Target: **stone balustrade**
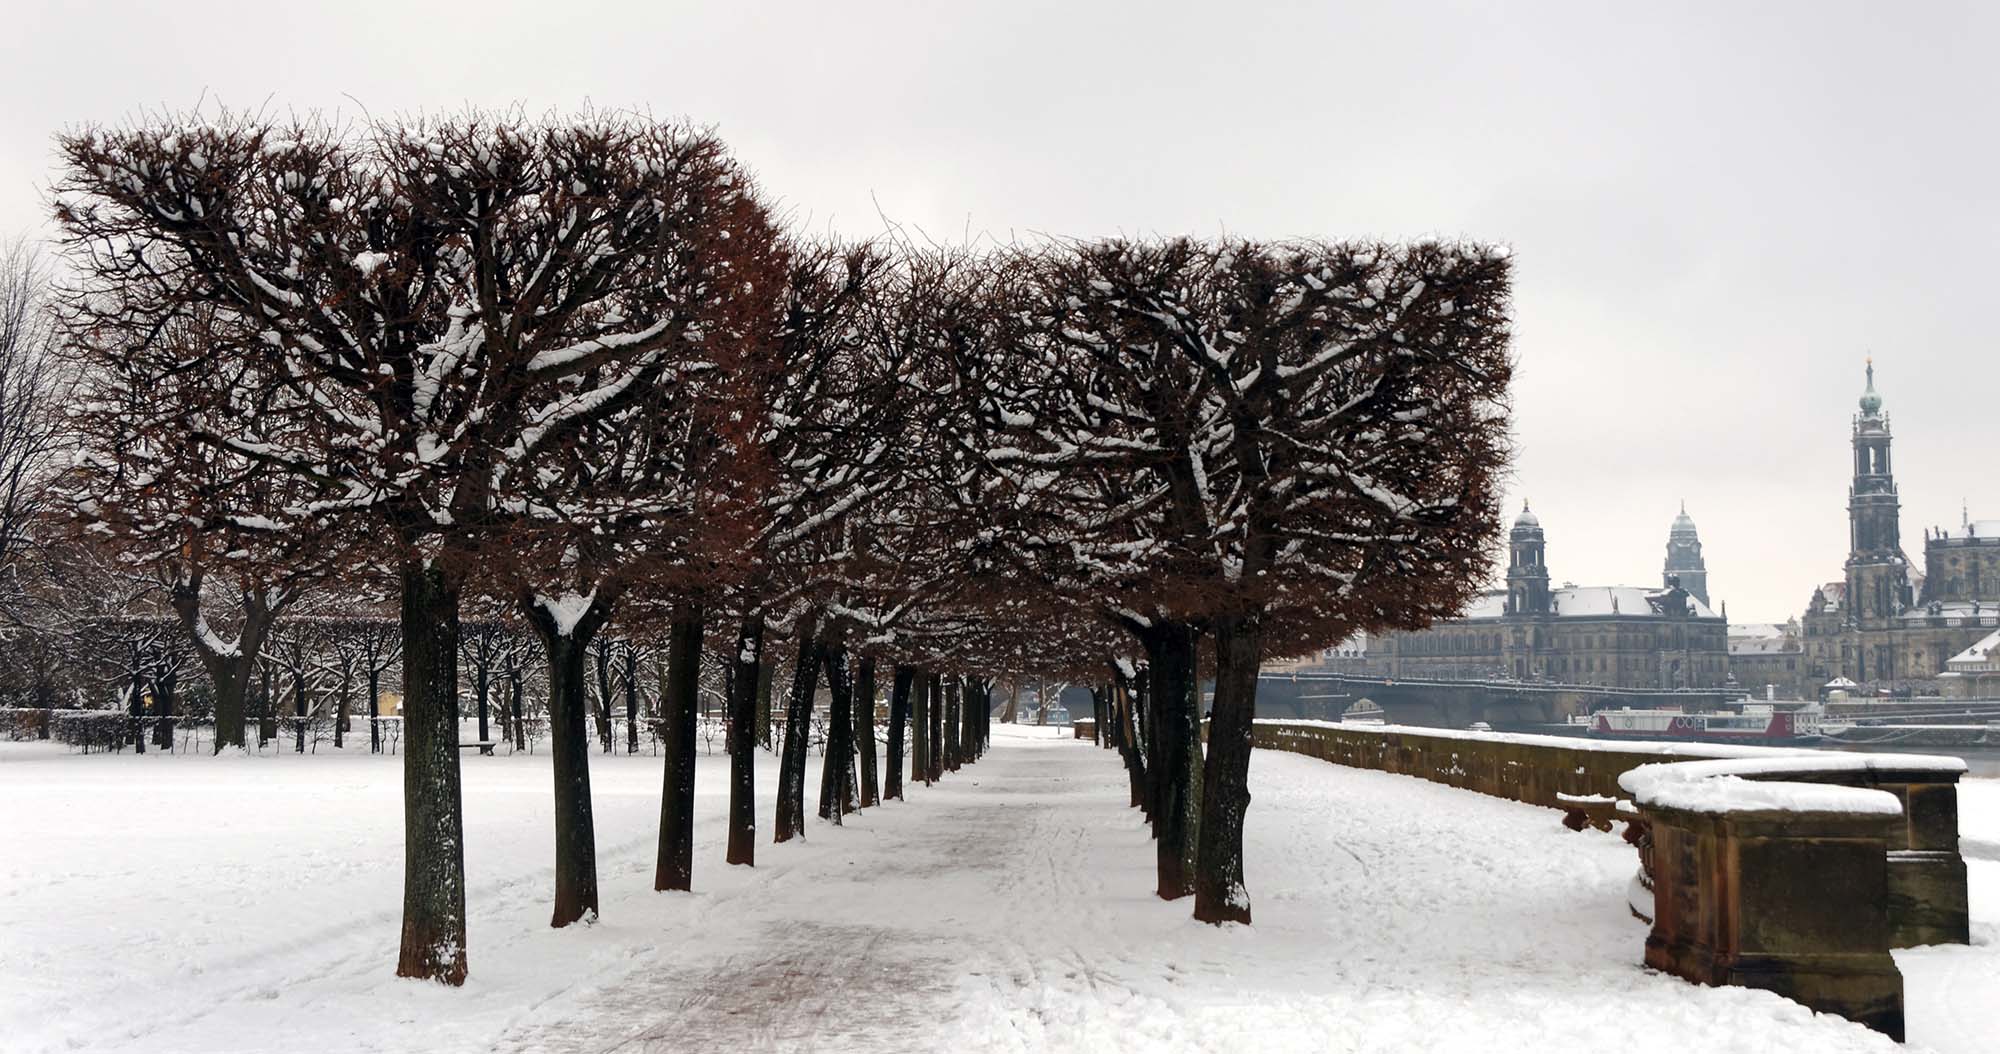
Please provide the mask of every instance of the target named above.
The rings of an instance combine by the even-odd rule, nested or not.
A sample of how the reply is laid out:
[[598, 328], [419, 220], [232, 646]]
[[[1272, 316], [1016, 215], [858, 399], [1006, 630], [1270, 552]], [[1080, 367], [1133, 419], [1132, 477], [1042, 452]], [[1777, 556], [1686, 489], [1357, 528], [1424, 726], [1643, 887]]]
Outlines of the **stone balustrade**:
[[1647, 964], [1698, 982], [1765, 988], [1901, 1038], [1901, 980], [1888, 949], [1919, 944], [1968, 942], [1965, 866], [1958, 852], [1956, 784], [1965, 767], [1958, 758], [1678, 743], [1612, 742], [1576, 738], [1270, 719], [1254, 726], [1255, 746], [1310, 755], [1339, 764], [1409, 775], [1508, 799], [1564, 810], [1573, 827], [1625, 819], [1627, 839], [1639, 847], [1652, 902], [1649, 916]]

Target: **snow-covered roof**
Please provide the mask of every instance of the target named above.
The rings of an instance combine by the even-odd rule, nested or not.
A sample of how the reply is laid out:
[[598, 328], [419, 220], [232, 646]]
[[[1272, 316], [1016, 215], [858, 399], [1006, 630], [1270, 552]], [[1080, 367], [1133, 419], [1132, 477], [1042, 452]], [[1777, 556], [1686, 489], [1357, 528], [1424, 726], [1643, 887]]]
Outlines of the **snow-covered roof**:
[[1790, 651], [1800, 651], [1796, 638], [1774, 637], [1732, 637], [1728, 640], [1728, 651], [1731, 656], [1747, 656], [1780, 654]]
[[[1552, 606], [1557, 617], [1659, 616], [1661, 612], [1654, 603], [1666, 595], [1663, 590], [1629, 586], [1566, 586], [1551, 591]], [[1466, 619], [1500, 618], [1505, 614], [1507, 596], [1505, 592], [1487, 592], [1474, 601], [1460, 618]], [[1690, 594], [1687, 598], [1690, 615], [1701, 618], [1716, 618], [1714, 611]]]
[[1728, 635], [1732, 638], [1772, 638], [1783, 637], [1787, 631], [1783, 624], [1763, 623], [1747, 623], [1741, 624], [1733, 623], [1728, 626]]
[[1970, 522], [1966, 528], [1967, 537], [1982, 538], [2000, 538], [2000, 520], [1981, 520]]
[[1947, 661], [1947, 669], [1963, 667], [1984, 667], [2000, 657], [2000, 630], [1996, 630]]
[[[1616, 615], [1658, 615], [1653, 601], [1665, 595], [1665, 591], [1631, 586], [1585, 586], [1556, 590], [1551, 598], [1559, 617], [1592, 617]], [[1694, 596], [1688, 595], [1687, 600], [1690, 613], [1696, 617], [1715, 618], [1715, 613]]]
[[1920, 620], [1932, 617], [1969, 618], [1977, 617], [1990, 618], [2000, 613], [2000, 604], [1992, 601], [1952, 601], [1937, 603], [1938, 615], [1933, 617], [1930, 605], [1918, 605], [1904, 610], [1900, 617], [1906, 620]]
[[1506, 594], [1502, 592], [1486, 592], [1470, 603], [1461, 617], [1466, 619], [1497, 618], [1504, 614], [1506, 603]]

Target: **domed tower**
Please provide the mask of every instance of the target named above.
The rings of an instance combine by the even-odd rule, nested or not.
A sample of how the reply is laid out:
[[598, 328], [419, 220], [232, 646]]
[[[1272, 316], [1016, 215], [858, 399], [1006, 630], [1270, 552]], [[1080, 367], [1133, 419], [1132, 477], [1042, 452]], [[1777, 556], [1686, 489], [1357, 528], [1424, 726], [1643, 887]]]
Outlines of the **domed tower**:
[[1523, 510], [1510, 531], [1510, 563], [1507, 573], [1508, 596], [1505, 611], [1511, 615], [1547, 614], [1550, 609], [1549, 575], [1545, 562], [1545, 535], [1538, 521], [1524, 500]]
[[1850, 555], [1846, 563], [1847, 599], [1852, 618], [1861, 626], [1895, 616], [1910, 604], [1906, 558], [1900, 545], [1899, 499], [1891, 468], [1891, 434], [1888, 416], [1882, 411], [1883, 401], [1873, 384], [1872, 358], [1866, 367], [1867, 385], [1859, 400], [1859, 414], [1854, 418], [1852, 437], [1854, 472], [1850, 488]]
[[1695, 523], [1688, 514], [1683, 501], [1680, 511], [1671, 526], [1663, 572], [1663, 585], [1671, 587], [1677, 578], [1681, 587], [1696, 598], [1705, 606], [1709, 604], [1705, 565]]

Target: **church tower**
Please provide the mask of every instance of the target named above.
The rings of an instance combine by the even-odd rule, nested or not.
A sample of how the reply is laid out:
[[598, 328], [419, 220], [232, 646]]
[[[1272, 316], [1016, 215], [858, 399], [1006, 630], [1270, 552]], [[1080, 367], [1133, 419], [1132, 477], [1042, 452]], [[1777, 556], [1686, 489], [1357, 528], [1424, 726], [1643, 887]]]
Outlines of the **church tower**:
[[1510, 531], [1510, 563], [1507, 573], [1508, 596], [1505, 613], [1512, 615], [1531, 615], [1548, 614], [1550, 610], [1549, 574], [1545, 562], [1545, 537], [1538, 520], [1524, 501], [1523, 510]]
[[1891, 466], [1891, 434], [1888, 416], [1882, 411], [1882, 397], [1874, 390], [1872, 358], [1867, 367], [1867, 386], [1859, 401], [1860, 413], [1854, 418], [1852, 440], [1855, 470], [1850, 488], [1850, 555], [1846, 564], [1846, 593], [1851, 616], [1857, 625], [1866, 626], [1897, 615], [1910, 603], [1906, 558], [1900, 546], [1898, 497]]
[[1670, 587], [1678, 580], [1680, 586], [1705, 606], [1709, 605], [1705, 564], [1695, 524], [1687, 513], [1683, 501], [1680, 512], [1671, 525], [1663, 574], [1663, 586]]

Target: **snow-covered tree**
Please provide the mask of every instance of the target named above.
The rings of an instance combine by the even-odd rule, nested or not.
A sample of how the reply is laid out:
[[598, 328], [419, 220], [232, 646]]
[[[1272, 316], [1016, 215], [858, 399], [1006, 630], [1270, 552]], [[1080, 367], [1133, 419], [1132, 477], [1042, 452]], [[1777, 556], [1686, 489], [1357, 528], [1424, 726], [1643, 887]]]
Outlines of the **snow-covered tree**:
[[[1416, 625], [1456, 611], [1482, 579], [1498, 524], [1496, 478], [1506, 459], [1508, 256], [1485, 246], [1175, 241], [1112, 242], [1048, 250], [1034, 261], [1035, 332], [1010, 377], [993, 377], [993, 417], [1008, 441], [991, 452], [1011, 495], [1061, 513], [1030, 532], [1035, 543], [1084, 569], [1110, 600], [1106, 611], [1146, 646], [1153, 700], [1161, 895], [1196, 894], [1197, 918], [1249, 921], [1241, 873], [1241, 832], [1256, 677], [1267, 637], [1330, 644], [1358, 629]], [[1216, 634], [1217, 690], [1207, 761], [1202, 763], [1193, 666], [1202, 631]]]
[[399, 582], [404, 662], [406, 863], [401, 975], [461, 983], [467, 966], [456, 713], [459, 599], [528, 508], [530, 474], [542, 454], [650, 395], [704, 345], [703, 315], [718, 290], [673, 280], [703, 262], [732, 219], [757, 208], [719, 139], [681, 126], [602, 112], [538, 121], [510, 112], [353, 127], [306, 119], [283, 125], [245, 115], [79, 130], [58, 138], [66, 170], [55, 188], [56, 212], [84, 292], [75, 306], [85, 325], [142, 345], [156, 326], [198, 309], [216, 312], [229, 339], [210, 358], [241, 361], [260, 434], [220, 424], [195, 436], [210, 447], [245, 455], [313, 488], [271, 516], [273, 532], [332, 522]]

